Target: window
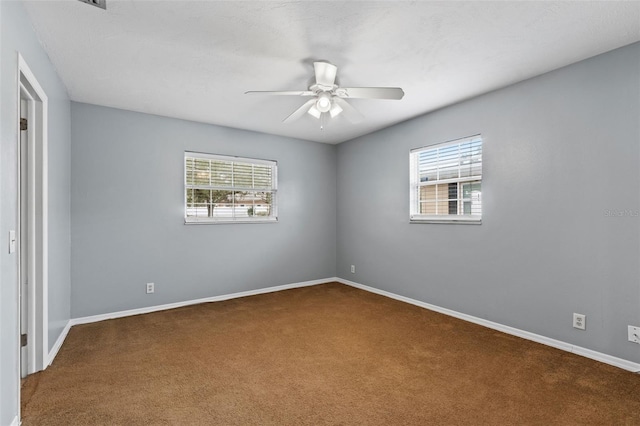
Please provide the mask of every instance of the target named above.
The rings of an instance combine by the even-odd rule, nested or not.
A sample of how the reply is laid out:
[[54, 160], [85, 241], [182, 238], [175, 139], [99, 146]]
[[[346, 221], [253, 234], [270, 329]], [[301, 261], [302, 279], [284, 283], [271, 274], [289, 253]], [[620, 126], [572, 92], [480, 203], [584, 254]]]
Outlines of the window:
[[218, 223], [241, 222], [277, 222], [277, 163], [273, 161], [188, 152], [185, 152], [185, 223]]
[[482, 215], [482, 199], [481, 195], [482, 171], [482, 139], [480, 135], [470, 137], [412, 150], [410, 154], [410, 218], [411, 222], [480, 223]]

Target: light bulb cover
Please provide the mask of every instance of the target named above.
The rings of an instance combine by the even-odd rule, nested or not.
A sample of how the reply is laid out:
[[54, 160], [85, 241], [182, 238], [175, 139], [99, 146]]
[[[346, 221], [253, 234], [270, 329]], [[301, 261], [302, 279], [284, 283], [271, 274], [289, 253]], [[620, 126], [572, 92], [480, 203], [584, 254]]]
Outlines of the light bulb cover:
[[338, 104], [334, 102], [330, 110], [330, 114], [331, 118], [334, 118], [340, 114], [343, 110], [343, 108], [338, 105]]
[[331, 109], [332, 102], [331, 101], [331, 95], [327, 93], [321, 93], [318, 95], [318, 99], [314, 107], [322, 113], [327, 112]]
[[321, 111], [317, 109], [315, 105], [312, 105], [310, 109], [306, 112], [311, 115], [317, 119], [319, 119], [322, 113]]

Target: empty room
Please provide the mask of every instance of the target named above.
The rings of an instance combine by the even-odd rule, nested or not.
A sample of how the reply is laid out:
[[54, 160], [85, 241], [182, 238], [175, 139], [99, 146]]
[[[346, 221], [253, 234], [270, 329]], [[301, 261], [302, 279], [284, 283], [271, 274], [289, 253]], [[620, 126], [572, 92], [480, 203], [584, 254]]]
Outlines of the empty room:
[[0, 349], [0, 425], [640, 425], [640, 1], [381, 1], [1, 0], [0, 5]]

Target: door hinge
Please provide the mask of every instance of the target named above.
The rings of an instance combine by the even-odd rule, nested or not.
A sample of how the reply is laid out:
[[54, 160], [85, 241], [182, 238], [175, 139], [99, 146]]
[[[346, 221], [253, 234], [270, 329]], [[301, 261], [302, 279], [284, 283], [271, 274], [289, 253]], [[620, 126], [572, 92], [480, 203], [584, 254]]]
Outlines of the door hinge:
[[21, 334], [21, 347], [23, 347], [27, 346], [27, 334]]
[[23, 118], [21, 118], [20, 121], [20, 130], [23, 131], [28, 129], [28, 123], [27, 119]]

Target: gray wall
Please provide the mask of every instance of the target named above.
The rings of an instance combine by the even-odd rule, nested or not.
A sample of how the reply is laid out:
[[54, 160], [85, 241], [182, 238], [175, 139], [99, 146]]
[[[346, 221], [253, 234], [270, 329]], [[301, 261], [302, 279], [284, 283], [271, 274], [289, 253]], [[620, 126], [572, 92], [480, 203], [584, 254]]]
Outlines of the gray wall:
[[[72, 102], [72, 289], [71, 293], [72, 317], [79, 317], [194, 299], [335, 276], [335, 238], [336, 150], [334, 146]], [[184, 150], [277, 160], [279, 177], [279, 223], [244, 224], [184, 225], [183, 154]], [[155, 282], [155, 294], [145, 295], [146, 282]]]
[[[337, 271], [339, 277], [640, 363], [640, 347], [627, 341], [627, 324], [640, 325], [640, 220], [638, 216], [608, 217], [605, 210], [639, 210], [640, 181], [639, 166], [640, 44], [634, 44], [343, 144], [338, 148], [338, 210]], [[409, 224], [409, 149], [480, 133], [484, 138], [483, 225]], [[572, 329], [572, 312], [587, 314], [587, 331]], [[356, 264], [356, 274], [350, 274], [349, 265]]]
[[70, 316], [70, 200], [69, 195], [70, 173], [70, 104], [66, 91], [32, 29], [31, 24], [21, 2], [0, 0], [0, 146], [0, 186], [2, 196], [0, 206], [0, 317], [0, 419], [0, 425], [8, 425], [18, 413], [18, 362], [17, 353], [18, 331], [17, 306], [17, 259], [15, 254], [8, 255], [8, 231], [16, 228], [17, 190], [17, 88], [17, 51], [21, 53], [49, 98], [49, 281], [49, 346], [52, 347]]

